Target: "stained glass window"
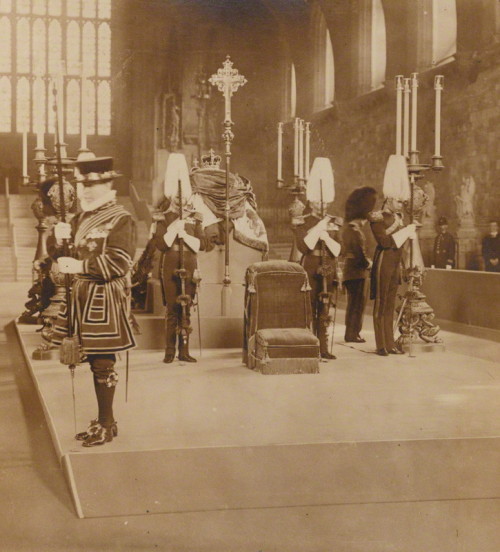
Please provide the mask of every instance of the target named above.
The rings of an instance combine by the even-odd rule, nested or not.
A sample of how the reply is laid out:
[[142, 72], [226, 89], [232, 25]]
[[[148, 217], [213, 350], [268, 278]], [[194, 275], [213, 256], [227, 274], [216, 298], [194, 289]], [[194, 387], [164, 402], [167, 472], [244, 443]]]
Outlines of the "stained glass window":
[[10, 80], [7, 76], [0, 77], [0, 132], [11, 132], [11, 85]]
[[383, 9], [382, 0], [373, 0], [372, 3], [371, 41], [371, 88], [376, 89], [382, 86], [385, 80], [386, 66], [386, 34], [385, 17]]
[[6, 73], [11, 71], [11, 23], [9, 17], [2, 17], [0, 20], [0, 53], [1, 51], [0, 60], [0, 72], [4, 72]]
[[64, 109], [65, 133], [78, 134], [80, 122], [81, 82], [83, 77], [87, 78], [87, 96], [86, 109], [89, 134], [101, 133], [109, 135], [111, 128], [111, 26], [111, 0], [0, 0], [0, 132], [20, 132], [26, 130], [34, 132], [42, 128], [52, 133], [54, 129], [53, 100], [51, 78], [64, 72], [60, 102], [65, 102]]
[[334, 98], [334, 81], [335, 77], [334, 68], [334, 57], [333, 50], [330, 33], [328, 29], [326, 29], [325, 46], [325, 83], [324, 96], [325, 106], [331, 106], [333, 102]]

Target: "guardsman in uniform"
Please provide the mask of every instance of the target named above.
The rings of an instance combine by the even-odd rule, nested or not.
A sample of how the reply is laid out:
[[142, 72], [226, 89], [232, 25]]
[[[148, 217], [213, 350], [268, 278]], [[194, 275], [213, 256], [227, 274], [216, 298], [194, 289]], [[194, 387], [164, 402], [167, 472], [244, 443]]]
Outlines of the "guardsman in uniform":
[[[58, 243], [69, 238], [74, 244], [74, 257], [59, 256], [57, 262], [60, 272], [74, 274], [71, 297], [73, 331], [79, 338], [82, 351], [93, 373], [94, 384], [98, 407], [98, 417], [91, 421], [87, 430], [74, 436], [86, 447], [102, 445], [117, 436], [117, 425], [113, 415], [113, 401], [118, 375], [115, 369], [116, 353], [133, 348], [135, 344], [130, 319], [130, 273], [136, 246], [136, 225], [130, 214], [116, 200], [116, 191], [112, 190], [113, 179], [119, 175], [113, 171], [113, 159], [108, 157], [77, 161], [76, 166], [80, 174], [77, 178], [82, 212], [78, 214], [68, 223], [58, 223], [55, 227], [55, 237]], [[66, 307], [64, 307], [55, 324], [53, 342], [59, 345], [68, 333], [68, 323]]]
[[498, 222], [494, 220], [489, 222], [489, 234], [484, 237], [482, 241], [482, 254], [484, 261], [485, 271], [494, 272], [500, 272], [500, 235], [498, 232]]
[[316, 157], [308, 180], [306, 195], [312, 212], [304, 217], [304, 222], [295, 228], [297, 246], [302, 255], [301, 264], [307, 272], [311, 289], [310, 295], [313, 319], [313, 330], [320, 343], [320, 354], [323, 359], [333, 359], [337, 358], [329, 351], [328, 342], [328, 328], [331, 322], [329, 312], [331, 306], [337, 307], [335, 303], [334, 296], [340, 277], [337, 265], [337, 258], [341, 250], [338, 235], [342, 222], [341, 218], [325, 214], [328, 205], [332, 203], [334, 198], [334, 192], [333, 173], [329, 159]]
[[405, 227], [402, 210], [404, 202], [408, 200], [410, 195], [410, 188], [405, 157], [391, 154], [385, 171], [383, 191], [385, 198], [383, 210], [370, 213], [368, 219], [377, 244], [371, 274], [371, 299], [375, 299], [373, 315], [377, 354], [383, 356], [403, 353], [395, 344], [393, 326], [396, 295], [400, 281], [401, 270], [402, 246], [407, 240], [416, 238], [414, 223]]
[[166, 308], [166, 343], [164, 363], [172, 363], [175, 358], [178, 343], [178, 359], [185, 362], [197, 362], [189, 353], [189, 336], [191, 332], [190, 313], [199, 280], [197, 268], [197, 252], [206, 247], [201, 214], [195, 211], [191, 203], [192, 193], [186, 161], [182, 154], [172, 153], [169, 158], [165, 179], [164, 193], [170, 204], [160, 220], [156, 220], [153, 236], [153, 240], [157, 248], [161, 252], [160, 267], [163, 301]]
[[345, 215], [346, 224], [343, 229], [342, 236], [342, 254], [344, 258], [343, 282], [347, 292], [347, 303], [345, 321], [345, 342], [352, 342], [363, 343], [366, 341], [360, 335], [362, 327], [364, 310], [367, 296], [366, 289], [366, 282], [372, 263], [366, 252], [366, 239], [362, 229], [375, 205], [377, 197], [377, 192], [374, 188], [366, 186], [355, 189], [346, 200]]
[[434, 242], [434, 254], [433, 265], [437, 268], [455, 268], [455, 255], [456, 245], [454, 237], [448, 232], [448, 220], [444, 217], [440, 217], [438, 221], [439, 231]]

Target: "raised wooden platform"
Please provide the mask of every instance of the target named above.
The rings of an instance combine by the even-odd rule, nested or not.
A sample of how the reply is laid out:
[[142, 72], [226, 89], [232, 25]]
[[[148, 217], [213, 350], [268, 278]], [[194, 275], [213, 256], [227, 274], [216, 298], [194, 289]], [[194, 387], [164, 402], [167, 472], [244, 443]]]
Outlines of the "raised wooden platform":
[[[497, 497], [500, 491], [500, 419], [498, 413], [499, 363], [454, 352], [435, 352], [411, 358], [407, 356], [378, 357], [370, 352], [374, 348], [372, 332], [366, 331], [367, 344], [334, 346], [339, 360], [321, 364], [321, 374], [266, 377], [247, 369], [241, 362], [240, 349], [206, 350], [197, 364], [162, 364], [163, 350], [135, 350], [130, 354], [129, 401], [125, 403], [124, 358], [119, 362], [120, 382], [114, 403], [120, 436], [104, 446], [85, 450], [74, 438], [70, 377], [65, 367], [53, 361], [32, 361], [30, 352], [39, 341], [33, 326], [17, 326], [20, 340], [47, 418], [56, 451], [66, 471], [78, 516], [91, 517], [169, 512], [336, 504], [350, 505], [449, 500], [458, 501]], [[75, 380], [78, 429], [83, 429], [96, 412], [92, 380], [87, 367], [77, 368]]]

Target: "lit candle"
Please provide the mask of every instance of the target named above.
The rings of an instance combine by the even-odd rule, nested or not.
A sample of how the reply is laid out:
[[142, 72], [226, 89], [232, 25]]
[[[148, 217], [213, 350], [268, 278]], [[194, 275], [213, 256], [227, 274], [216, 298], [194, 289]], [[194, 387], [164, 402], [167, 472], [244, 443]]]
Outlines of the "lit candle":
[[403, 155], [408, 158], [409, 144], [409, 125], [410, 103], [410, 79], [405, 77], [404, 82], [404, 111], [403, 134]]
[[310, 126], [311, 122], [306, 122], [305, 125], [305, 179], [308, 179], [309, 175], [310, 161], [310, 137], [311, 133]]
[[403, 76], [399, 74], [396, 78], [396, 155], [401, 155], [402, 151], [402, 99], [404, 86], [403, 85]]
[[435, 98], [435, 152], [433, 156], [440, 157], [441, 153], [440, 151], [441, 117], [441, 93], [443, 89], [443, 84], [444, 76], [440, 75], [436, 75], [434, 80]]
[[80, 150], [87, 150], [87, 100], [87, 80], [84, 74], [82, 74], [81, 89], [81, 99], [80, 103], [81, 111], [81, 126], [80, 135], [81, 141]]
[[22, 138], [22, 174], [23, 178], [28, 176], [27, 160], [27, 131], [23, 129]]
[[418, 73], [412, 73], [411, 76], [412, 110], [411, 108], [411, 151], [416, 153], [417, 149], [417, 102], [418, 80]]
[[278, 126], [278, 135], [277, 158], [277, 178], [278, 180], [282, 180], [282, 151], [283, 129], [283, 123], [279, 121]]
[[299, 121], [299, 145], [298, 149], [299, 153], [299, 178], [302, 179], [304, 178], [304, 122], [301, 118]]
[[294, 176], [298, 176], [298, 162], [299, 130], [299, 122], [298, 124], [299, 119], [295, 117], [294, 124]]

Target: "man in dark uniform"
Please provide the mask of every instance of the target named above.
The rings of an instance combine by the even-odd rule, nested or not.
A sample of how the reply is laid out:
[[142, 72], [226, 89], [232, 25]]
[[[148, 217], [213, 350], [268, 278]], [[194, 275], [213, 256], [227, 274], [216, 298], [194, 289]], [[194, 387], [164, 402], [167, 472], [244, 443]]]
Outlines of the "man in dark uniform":
[[498, 221], [491, 221], [489, 224], [490, 233], [482, 239], [482, 254], [484, 261], [486, 271], [495, 272], [500, 272], [500, 236], [498, 232]]
[[362, 228], [374, 206], [377, 198], [377, 192], [374, 188], [366, 186], [354, 190], [346, 200], [345, 215], [346, 224], [343, 229], [342, 236], [342, 254], [345, 260], [344, 264], [343, 279], [344, 285], [347, 291], [347, 304], [345, 322], [345, 342], [351, 342], [363, 343], [366, 341], [359, 335], [362, 328], [364, 310], [366, 302], [366, 282], [372, 262], [366, 254], [365, 245], [366, 240]]
[[448, 220], [444, 217], [440, 217], [438, 221], [439, 231], [434, 242], [434, 253], [433, 264], [435, 268], [455, 268], [455, 257], [456, 245], [454, 237], [448, 232]]
[[304, 223], [295, 227], [297, 247], [302, 254], [301, 263], [308, 275], [311, 288], [310, 294], [313, 318], [313, 329], [320, 342], [320, 354], [323, 359], [336, 359], [334, 355], [329, 352], [328, 345], [327, 331], [330, 322], [329, 311], [334, 302], [333, 297], [339, 281], [337, 260], [341, 247], [338, 241], [338, 231], [343, 222], [340, 218], [329, 215], [322, 216], [323, 209], [320, 202], [310, 202], [311, 213], [304, 217]]
[[187, 198], [183, 202], [181, 220], [179, 200], [173, 196], [169, 209], [165, 213], [162, 220], [157, 221], [153, 241], [161, 253], [160, 266], [160, 277], [162, 285], [163, 302], [166, 307], [166, 343], [165, 356], [163, 362], [170, 363], [174, 360], [178, 341], [179, 360], [187, 362], [196, 362], [196, 359], [189, 354], [190, 312], [199, 280], [197, 268], [197, 252], [205, 247], [201, 215], [192, 210]]
[[370, 213], [369, 218], [371, 229], [377, 243], [371, 274], [371, 291], [370, 298], [375, 299], [373, 315], [376, 344], [376, 353], [381, 356], [385, 356], [389, 354], [402, 354], [401, 350], [396, 347], [394, 340], [394, 333], [393, 326], [396, 295], [400, 280], [400, 267], [402, 255], [402, 246], [408, 239], [415, 239], [415, 224], [404, 225], [402, 212], [403, 202], [400, 198], [388, 197], [385, 202], [385, 208], [381, 211]]
[[[58, 223], [55, 227], [55, 237], [59, 245], [65, 239], [70, 239], [74, 245], [74, 257], [59, 256], [57, 262], [60, 272], [74, 274], [71, 297], [72, 312], [74, 321], [74, 335], [78, 335], [82, 351], [92, 371], [98, 406], [98, 417], [91, 421], [87, 430], [75, 436], [86, 448], [104, 444], [117, 436], [117, 425], [113, 415], [113, 401], [118, 375], [114, 368], [116, 360], [115, 354], [136, 347], [130, 321], [130, 273], [136, 246], [136, 225], [130, 214], [116, 202], [116, 192], [111, 189], [113, 179], [118, 175], [113, 170], [113, 158], [96, 158], [75, 163], [80, 173], [78, 180], [82, 188], [79, 194], [82, 211], [68, 223]], [[68, 317], [65, 305], [55, 324], [53, 342], [59, 345], [68, 333]]]

